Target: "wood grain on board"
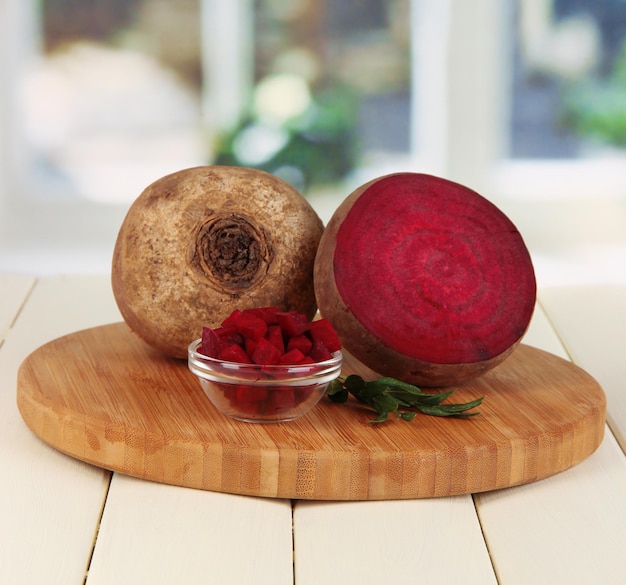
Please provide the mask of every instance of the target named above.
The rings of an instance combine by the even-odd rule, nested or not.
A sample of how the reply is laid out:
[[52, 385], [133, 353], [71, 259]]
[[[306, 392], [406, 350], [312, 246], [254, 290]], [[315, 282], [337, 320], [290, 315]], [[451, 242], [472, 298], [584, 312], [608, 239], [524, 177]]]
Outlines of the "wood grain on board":
[[[460, 403], [485, 395], [479, 415], [465, 420], [419, 415], [410, 423], [393, 418], [380, 425], [371, 424], [372, 413], [354, 402], [337, 406], [324, 398], [309, 414], [293, 422], [277, 424], [254, 424], [230, 420], [212, 406], [185, 362], [159, 356], [121, 322], [74, 332], [38, 348], [22, 362], [18, 377], [17, 402], [24, 421], [37, 436], [59, 451], [92, 464], [147, 480], [213, 491], [269, 497], [324, 500], [374, 500], [436, 497], [487, 491], [536, 481], [574, 466], [596, 450], [604, 435], [606, 402], [602, 388], [588, 373], [566, 360], [522, 343], [504, 363], [480, 378], [459, 386], [452, 398]], [[369, 373], [359, 362], [346, 355], [343, 373]]]

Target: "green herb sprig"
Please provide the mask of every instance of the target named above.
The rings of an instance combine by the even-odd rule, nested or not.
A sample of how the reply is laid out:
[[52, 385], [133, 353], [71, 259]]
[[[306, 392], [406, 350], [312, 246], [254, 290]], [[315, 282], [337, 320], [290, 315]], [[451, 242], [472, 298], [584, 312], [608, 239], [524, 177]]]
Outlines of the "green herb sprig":
[[365, 381], [360, 375], [352, 374], [345, 377], [339, 377], [330, 383], [327, 394], [331, 401], [338, 403], [345, 403], [351, 393], [361, 403], [368, 406], [376, 412], [377, 416], [368, 422], [379, 423], [387, 420], [391, 412], [404, 421], [412, 421], [418, 411], [427, 415], [445, 417], [467, 418], [480, 413], [476, 412], [468, 412], [482, 403], [484, 396], [469, 402], [459, 404], [441, 403], [453, 394], [455, 390], [448, 390], [440, 392], [424, 392], [414, 385], [389, 377], [383, 377], [370, 381]]

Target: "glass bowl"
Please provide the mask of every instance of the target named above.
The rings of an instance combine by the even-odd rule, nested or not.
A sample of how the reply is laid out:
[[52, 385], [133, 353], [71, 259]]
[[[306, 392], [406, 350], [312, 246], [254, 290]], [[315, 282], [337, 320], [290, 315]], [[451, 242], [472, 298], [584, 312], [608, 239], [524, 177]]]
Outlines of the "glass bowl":
[[197, 339], [188, 346], [188, 368], [198, 377], [201, 388], [215, 407], [227, 416], [240, 421], [262, 423], [291, 421], [304, 415], [312, 409], [325, 394], [330, 382], [339, 376], [342, 363], [342, 351], [333, 352], [331, 359], [311, 364], [293, 365], [268, 365], [246, 364], [224, 361], [206, 356], [196, 351], [201, 343], [201, 339]]

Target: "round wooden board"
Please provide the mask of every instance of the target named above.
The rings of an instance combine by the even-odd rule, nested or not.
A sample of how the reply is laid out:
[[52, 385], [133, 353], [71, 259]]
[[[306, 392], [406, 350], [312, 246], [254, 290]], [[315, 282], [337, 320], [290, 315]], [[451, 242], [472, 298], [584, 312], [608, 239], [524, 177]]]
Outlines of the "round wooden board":
[[[131, 332], [123, 322], [76, 332], [43, 345], [24, 360], [18, 374], [17, 401], [23, 420], [38, 437], [61, 452], [98, 466], [148, 480], [207, 490], [269, 497], [327, 500], [368, 500], [422, 498], [480, 492], [532, 482], [570, 468], [594, 452], [604, 438], [606, 396], [596, 381], [577, 366], [553, 355], [521, 344], [505, 362], [475, 381], [459, 386], [453, 398], [461, 403], [485, 395], [479, 415], [465, 420], [419, 415], [410, 423], [392, 417], [383, 424], [369, 424], [373, 414], [355, 402], [337, 406], [325, 398], [306, 416], [293, 422], [277, 424], [251, 424], [232, 420], [219, 413], [206, 398], [186, 362], [162, 358]], [[366, 368], [347, 356], [343, 373], [372, 374]]]

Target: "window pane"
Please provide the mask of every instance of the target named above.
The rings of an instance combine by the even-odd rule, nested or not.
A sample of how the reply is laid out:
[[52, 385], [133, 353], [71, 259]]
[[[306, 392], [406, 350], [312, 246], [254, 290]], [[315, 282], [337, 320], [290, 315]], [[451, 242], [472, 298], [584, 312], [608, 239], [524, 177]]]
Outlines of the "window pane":
[[577, 158], [592, 156], [626, 146], [626, 2], [622, 0], [520, 0], [517, 12], [512, 117], [511, 154], [514, 158]]
[[24, 74], [23, 104], [28, 155], [35, 170], [33, 190], [46, 197], [73, 196], [108, 202], [131, 201], [150, 182], [168, 172], [206, 161], [206, 148], [202, 141], [200, 122], [200, 41], [198, 0], [44, 0], [39, 3], [40, 53]]
[[371, 159], [407, 153], [409, 149], [410, 113], [410, 49], [409, 0], [260, 0], [254, 3], [254, 85], [250, 103], [241, 124], [224, 137], [218, 148], [216, 161], [225, 164], [240, 164], [264, 169], [283, 177], [303, 190], [342, 179], [356, 167], [366, 163]]
[[[240, 58], [253, 61], [252, 89], [239, 125], [222, 134], [224, 128], [208, 126], [202, 110], [207, 83], [206, 40], [222, 23], [202, 19], [202, 7], [231, 0], [43, 0], [37, 3], [38, 10], [36, 59], [24, 70], [22, 89], [23, 129], [29, 166], [27, 191], [49, 199], [73, 197], [111, 203], [132, 201], [147, 184], [166, 173], [197, 164], [237, 164], [261, 168], [282, 176], [302, 190], [339, 181], [358, 167], [408, 153], [411, 123], [410, 0], [257, 0], [247, 3], [253, 13], [253, 41], [249, 55], [242, 51]], [[248, 63], [234, 61], [228, 57], [230, 68], [246, 68]]]

